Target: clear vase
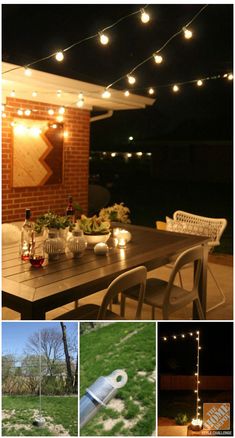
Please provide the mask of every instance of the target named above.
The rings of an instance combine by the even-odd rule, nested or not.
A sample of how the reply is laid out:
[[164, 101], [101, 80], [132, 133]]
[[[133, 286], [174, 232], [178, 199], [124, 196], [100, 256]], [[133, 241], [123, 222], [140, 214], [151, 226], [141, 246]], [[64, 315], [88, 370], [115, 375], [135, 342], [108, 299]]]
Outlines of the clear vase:
[[67, 246], [70, 252], [73, 253], [74, 258], [78, 258], [82, 256], [87, 246], [87, 243], [84, 237], [83, 231], [81, 230], [75, 230], [71, 233], [73, 234], [68, 238], [67, 242]]
[[49, 260], [57, 260], [61, 254], [65, 253], [65, 240], [61, 237], [60, 236], [60, 230], [56, 229], [49, 229], [48, 236], [46, 240], [44, 242], [44, 250], [48, 255]]

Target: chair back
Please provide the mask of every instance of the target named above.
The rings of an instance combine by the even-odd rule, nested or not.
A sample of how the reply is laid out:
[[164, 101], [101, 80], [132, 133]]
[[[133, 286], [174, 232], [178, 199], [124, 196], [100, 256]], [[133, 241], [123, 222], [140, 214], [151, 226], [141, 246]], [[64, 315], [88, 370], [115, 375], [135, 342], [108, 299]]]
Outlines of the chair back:
[[139, 267], [135, 268], [123, 273], [111, 282], [103, 299], [99, 312], [97, 319], [105, 319], [106, 310], [108, 306], [111, 302], [119, 293], [124, 291], [130, 288], [135, 286], [139, 286], [139, 297], [136, 314], [136, 319], [140, 318], [142, 307], [145, 291], [146, 286], [147, 270], [143, 265]]
[[20, 230], [17, 226], [12, 224], [11, 224], [6, 223], [2, 224], [2, 245], [4, 246], [19, 243], [20, 241], [21, 234]]
[[165, 231], [166, 229], [166, 222], [160, 221], [156, 221], [156, 226], [157, 230], [160, 230]]
[[[198, 246], [187, 250], [180, 254], [176, 260], [173, 267], [168, 283], [166, 291], [164, 298], [163, 307], [165, 306], [172, 311], [176, 310], [187, 304], [193, 301], [193, 299], [198, 298], [198, 293], [200, 276], [202, 267], [203, 259], [203, 246]], [[191, 291], [189, 291], [182, 289], [182, 298], [177, 298], [177, 301], [174, 303], [171, 298], [171, 293], [173, 289], [174, 283], [175, 278], [177, 274], [182, 268], [184, 266], [193, 262], [197, 262], [196, 269], [194, 273], [194, 277], [193, 284]]]
[[173, 216], [174, 220], [181, 221], [186, 224], [186, 228], [185, 233], [187, 233], [187, 226], [188, 229], [192, 228], [195, 232], [191, 234], [203, 235], [207, 236], [211, 239], [208, 243], [209, 246], [212, 247], [220, 245], [220, 239], [227, 225], [227, 220], [224, 218], [211, 218], [197, 215], [183, 211], [179, 210], [174, 212]]

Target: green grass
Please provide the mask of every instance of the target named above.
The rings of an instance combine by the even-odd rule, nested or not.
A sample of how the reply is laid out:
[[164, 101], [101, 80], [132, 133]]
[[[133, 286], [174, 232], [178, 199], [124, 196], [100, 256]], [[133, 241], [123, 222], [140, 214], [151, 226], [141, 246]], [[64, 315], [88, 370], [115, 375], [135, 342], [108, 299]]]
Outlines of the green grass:
[[77, 397], [56, 397], [42, 396], [42, 415], [46, 420], [46, 427], [38, 428], [32, 425], [32, 423], [35, 417], [35, 411], [39, 411], [39, 398], [31, 396], [4, 396], [2, 400], [2, 408], [5, 414], [11, 416], [2, 420], [2, 436], [55, 436], [62, 435], [62, 431], [59, 425], [60, 425], [68, 432], [70, 436], [77, 436]]
[[[109, 407], [105, 409], [102, 408], [96, 416], [81, 429], [81, 436], [113, 436], [117, 435], [128, 436], [151, 436], [155, 428], [155, 383], [151, 380], [151, 376], [155, 368], [155, 323], [133, 322], [121, 322], [104, 326], [96, 330], [81, 336], [80, 345], [80, 387], [81, 397], [85, 392], [86, 388], [92, 384], [98, 377], [107, 375], [116, 369], [124, 369], [128, 375], [128, 381], [126, 385], [118, 391], [116, 398], [122, 401], [123, 407], [121, 412]], [[113, 425], [105, 429], [104, 422], [111, 419], [113, 420]], [[128, 334], [133, 336], [127, 338]]]

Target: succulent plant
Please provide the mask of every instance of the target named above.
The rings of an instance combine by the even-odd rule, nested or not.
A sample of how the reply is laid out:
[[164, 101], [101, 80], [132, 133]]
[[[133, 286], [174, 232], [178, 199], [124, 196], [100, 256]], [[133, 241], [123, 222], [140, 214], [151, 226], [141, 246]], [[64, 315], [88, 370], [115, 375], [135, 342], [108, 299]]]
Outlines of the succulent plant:
[[81, 230], [86, 234], [97, 235], [102, 234], [106, 234], [109, 232], [110, 228], [110, 221], [102, 219], [102, 218], [96, 216], [88, 217], [84, 215], [82, 215], [80, 220], [78, 220], [78, 224]]

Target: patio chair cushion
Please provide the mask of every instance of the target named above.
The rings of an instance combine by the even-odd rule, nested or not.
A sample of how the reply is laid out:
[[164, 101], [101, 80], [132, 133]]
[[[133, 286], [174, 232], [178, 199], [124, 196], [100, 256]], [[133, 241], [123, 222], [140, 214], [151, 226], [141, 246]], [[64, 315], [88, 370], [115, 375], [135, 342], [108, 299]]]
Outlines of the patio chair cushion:
[[175, 220], [168, 217], [166, 217], [166, 230], [175, 232], [188, 234], [209, 236], [209, 230], [208, 226], [206, 226], [199, 224], [190, 223], [182, 221]]

